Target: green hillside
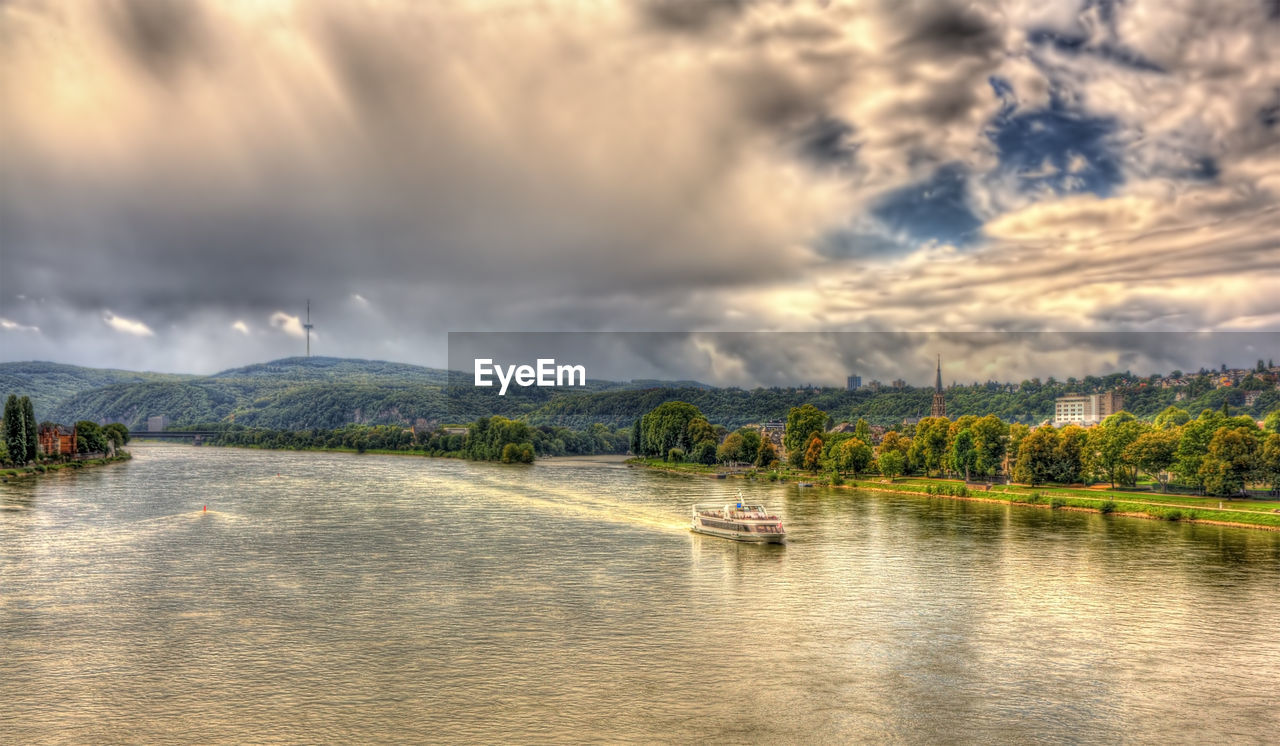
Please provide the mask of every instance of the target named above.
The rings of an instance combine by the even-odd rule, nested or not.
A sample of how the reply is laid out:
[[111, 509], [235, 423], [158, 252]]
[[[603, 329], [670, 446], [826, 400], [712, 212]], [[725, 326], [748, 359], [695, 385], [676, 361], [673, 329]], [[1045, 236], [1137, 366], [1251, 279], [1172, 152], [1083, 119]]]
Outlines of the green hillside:
[[[150, 416], [166, 414], [174, 425], [233, 421], [246, 426], [286, 430], [341, 427], [350, 424], [464, 423], [492, 414], [526, 419], [532, 424], [585, 429], [594, 423], [622, 428], [663, 402], [677, 398], [696, 405], [713, 422], [733, 428], [748, 423], [785, 419], [788, 409], [810, 402], [840, 421], [864, 418], [873, 424], [889, 425], [929, 413], [932, 391], [929, 387], [885, 390], [714, 388], [690, 381], [681, 387], [640, 380], [627, 383], [592, 381], [587, 390], [515, 389], [500, 398], [493, 389], [476, 389], [467, 383], [451, 387], [445, 370], [390, 362], [328, 358], [288, 358], [198, 377], [101, 370], [45, 363], [0, 364], [0, 394], [32, 395], [39, 419], [117, 421], [140, 428]], [[991, 383], [951, 387], [946, 393], [949, 416], [994, 414], [1009, 422], [1037, 423], [1052, 417], [1054, 398], [1068, 394], [1119, 389], [1125, 394], [1126, 409], [1141, 417], [1151, 417], [1173, 403], [1192, 412], [1229, 405], [1234, 412], [1258, 417], [1280, 406], [1280, 391], [1264, 391], [1252, 407], [1243, 407], [1243, 392], [1234, 388], [1215, 388], [1203, 381], [1180, 390], [1146, 386], [1125, 373], [1073, 383], [1025, 381], [1016, 386]]]
[[39, 419], [45, 419], [44, 413], [50, 412], [60, 403], [82, 392], [116, 384], [133, 384], [153, 382], [190, 380], [198, 377], [193, 375], [166, 374], [92, 368], [38, 361], [0, 363], [0, 392], [6, 397], [11, 393], [20, 396], [30, 396]]
[[[529, 415], [554, 401], [557, 395], [546, 389], [520, 389], [500, 398], [493, 391], [473, 388], [469, 374], [454, 373], [455, 379], [466, 383], [450, 387], [448, 371], [400, 363], [321, 357], [294, 357], [222, 371], [210, 376], [165, 377], [152, 374], [133, 374], [133, 379], [103, 376], [98, 386], [86, 384], [75, 389], [57, 388], [58, 372], [46, 363], [23, 363], [26, 372], [27, 390], [47, 390], [40, 417], [65, 422], [85, 419], [122, 422], [133, 428], [142, 428], [150, 416], [166, 414], [174, 425], [230, 421], [247, 426], [276, 429], [338, 428], [348, 424], [411, 424], [423, 420], [434, 422], [469, 422], [481, 416], [500, 414], [511, 417]], [[591, 380], [587, 392], [630, 391], [635, 394], [654, 382], [638, 381], [623, 383]], [[697, 382], [685, 382], [701, 391], [711, 388]]]
[[440, 369], [393, 362], [325, 357], [292, 357], [226, 370], [209, 377], [218, 380], [235, 379], [268, 380], [273, 379], [288, 384], [298, 384], [306, 382], [386, 383], [394, 382], [442, 386], [448, 382], [448, 372]]

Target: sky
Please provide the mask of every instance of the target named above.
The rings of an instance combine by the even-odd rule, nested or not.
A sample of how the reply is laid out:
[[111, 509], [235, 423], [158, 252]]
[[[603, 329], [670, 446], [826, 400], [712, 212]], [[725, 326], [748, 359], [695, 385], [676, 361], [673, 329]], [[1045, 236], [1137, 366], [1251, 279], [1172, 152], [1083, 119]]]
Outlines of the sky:
[[[303, 353], [305, 302], [312, 299], [313, 353], [444, 366], [449, 331], [1080, 332], [1250, 331], [1280, 332], [1280, 5], [1275, 0], [955, 3], [944, 0], [857, 2], [704, 1], [419, 3], [406, 0], [0, 1], [0, 361], [39, 359], [87, 365], [198, 373]], [[1084, 368], [1124, 363], [1087, 346], [1008, 371], [1012, 378], [1067, 359]], [[979, 377], [986, 344], [947, 348], [960, 380]], [[1156, 352], [1134, 365], [1215, 365]], [[911, 349], [911, 365], [930, 372], [933, 351]], [[729, 360], [750, 367], [755, 357], [737, 351]], [[806, 382], [819, 372], [787, 369]]]

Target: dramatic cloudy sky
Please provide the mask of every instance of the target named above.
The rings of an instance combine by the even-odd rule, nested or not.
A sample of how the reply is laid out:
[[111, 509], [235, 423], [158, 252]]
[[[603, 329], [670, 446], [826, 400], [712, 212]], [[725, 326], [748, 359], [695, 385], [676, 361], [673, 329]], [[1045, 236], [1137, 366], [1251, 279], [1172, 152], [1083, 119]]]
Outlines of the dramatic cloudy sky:
[[448, 330], [1071, 330], [1280, 330], [1280, 4], [1276, 0], [954, 3], [941, 0], [862, 2], [412, 2], [408, 0], [0, 0], [0, 360], [43, 359], [94, 365], [201, 372], [302, 352], [299, 315], [312, 298], [316, 353], [443, 365]]

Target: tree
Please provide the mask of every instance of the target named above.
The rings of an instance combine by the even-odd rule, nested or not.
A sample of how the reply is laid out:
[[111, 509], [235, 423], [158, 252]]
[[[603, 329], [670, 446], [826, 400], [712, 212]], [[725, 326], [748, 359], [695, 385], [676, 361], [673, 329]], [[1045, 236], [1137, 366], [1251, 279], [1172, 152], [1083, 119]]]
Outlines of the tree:
[[811, 435], [805, 448], [802, 463], [804, 468], [810, 470], [816, 470], [821, 464], [823, 449], [823, 441], [820, 433], [814, 431]]
[[1007, 467], [1011, 471], [1013, 466], [1017, 461], [1020, 445], [1023, 440], [1031, 431], [1030, 427], [1024, 424], [1018, 423], [1010, 424], [1009, 433], [1009, 438], [1006, 455], [1006, 461]]
[[110, 423], [103, 428], [104, 435], [118, 448], [127, 444], [130, 438], [128, 430], [126, 426], [120, 423]]
[[38, 427], [32, 402], [28, 396], [23, 396], [20, 400], [22, 407], [22, 416], [25, 435], [25, 462], [32, 462], [38, 460]]
[[3, 418], [4, 426], [4, 438], [9, 462], [20, 466], [25, 465], [26, 445], [27, 441], [23, 408], [16, 394], [10, 394], [5, 403]]
[[1068, 484], [1082, 481], [1085, 467], [1085, 456], [1087, 449], [1088, 431], [1078, 425], [1070, 424], [1057, 431], [1057, 445], [1054, 450], [1050, 481]]
[[534, 459], [534, 450], [531, 443], [508, 443], [503, 446], [501, 453], [501, 463], [532, 463]]
[[1192, 419], [1190, 415], [1186, 410], [1171, 405], [1155, 417], [1154, 423], [1157, 428], [1164, 429], [1169, 429], [1183, 426]]
[[976, 421], [970, 428], [973, 439], [973, 446], [976, 454], [973, 466], [978, 472], [987, 476], [994, 475], [1003, 462], [1006, 453], [1009, 428], [1004, 422], [994, 415], [987, 415]]
[[690, 454], [690, 460], [696, 463], [707, 465], [712, 465], [716, 463], [717, 459], [717, 447], [715, 441], [707, 438], [698, 442]]
[[1126, 412], [1121, 412], [1106, 418], [1101, 425], [1090, 430], [1087, 441], [1086, 465], [1098, 474], [1108, 480], [1113, 488], [1118, 484], [1122, 486], [1133, 486], [1136, 482], [1136, 468], [1125, 456], [1125, 450], [1145, 431], [1145, 426]]
[[1275, 433], [1280, 433], [1280, 409], [1276, 409], [1267, 414], [1264, 420], [1264, 427], [1268, 432]]
[[823, 469], [838, 474], [844, 471], [848, 471], [850, 467], [847, 461], [850, 453], [845, 449], [845, 444], [856, 439], [851, 433], [828, 433], [824, 440]]
[[921, 419], [916, 427], [916, 435], [912, 440], [908, 455], [912, 464], [924, 470], [927, 476], [930, 470], [940, 472], [949, 464], [945, 457], [950, 439], [948, 434], [953, 422], [945, 418], [926, 417]]
[[1280, 490], [1280, 433], [1273, 432], [1266, 435], [1261, 452], [1261, 458], [1260, 479], [1270, 485], [1272, 490]]
[[904, 474], [911, 466], [908, 455], [911, 443], [910, 439], [895, 431], [891, 431], [886, 433], [880, 445], [878, 459], [887, 453], [896, 453], [901, 456], [900, 467], [897, 473]]
[[1053, 478], [1055, 471], [1055, 453], [1058, 447], [1058, 433], [1052, 426], [1045, 426], [1032, 431], [1022, 439], [1018, 451], [1018, 455], [1013, 474], [1016, 481], [1035, 486]]
[[630, 440], [630, 450], [633, 455], [637, 456], [641, 456], [641, 418], [637, 418], [633, 424]]
[[742, 436], [736, 432], [731, 434], [722, 442], [717, 450], [717, 458], [720, 463], [734, 463], [747, 460], [744, 456], [744, 441]]
[[1174, 463], [1180, 434], [1177, 429], [1153, 429], [1143, 433], [1131, 444], [1126, 448], [1124, 456], [1140, 470], [1159, 483], [1162, 492], [1166, 492], [1169, 479], [1168, 471]]
[[799, 407], [794, 407], [789, 410], [784, 439], [784, 445], [788, 452], [790, 460], [793, 466], [801, 466], [807, 453], [806, 448], [813, 434], [823, 432], [828, 418], [827, 414], [810, 404], [805, 404]]
[[906, 459], [899, 450], [888, 450], [881, 453], [877, 461], [880, 470], [883, 475], [891, 480], [904, 473], [906, 463]]
[[1179, 443], [1175, 453], [1174, 470], [1184, 484], [1203, 489], [1204, 484], [1201, 472], [1201, 467], [1208, 452], [1209, 445], [1217, 429], [1224, 424], [1224, 420], [1218, 412], [1206, 409], [1197, 418], [1181, 427]]
[[755, 461], [755, 466], [761, 468], [766, 468], [772, 465], [777, 459], [776, 449], [768, 438], [762, 439]]
[[742, 444], [738, 460], [747, 463], [753, 463], [756, 459], [762, 440], [761, 433], [757, 430], [752, 428], [744, 427], [735, 432], [742, 439]]
[[970, 473], [977, 465], [979, 456], [972, 430], [967, 428], [958, 432], [950, 450], [950, 466], [955, 472], [963, 473], [966, 481], [970, 480]]
[[77, 453], [97, 453], [106, 451], [107, 445], [107, 439], [104, 435], [101, 428], [96, 422], [85, 420], [80, 420], [75, 425], [77, 436]]
[[851, 471], [856, 476], [859, 472], [866, 471], [872, 460], [872, 451], [869, 445], [855, 436], [840, 443], [837, 447], [835, 460], [837, 471]]
[[659, 405], [641, 418], [641, 450], [643, 456], [668, 456], [672, 448], [679, 448], [683, 454], [693, 446], [690, 436], [691, 424], [696, 420], [706, 421], [701, 412], [696, 406], [680, 401], [670, 401]]
[[[496, 416], [478, 419], [469, 426], [463, 447], [464, 454], [470, 459], [485, 461], [502, 461], [506, 445], [513, 444], [520, 446], [527, 443], [532, 448], [532, 442], [536, 436], [534, 431], [527, 423]], [[370, 434], [377, 432], [366, 429], [356, 434], [360, 442], [365, 442], [367, 447]]]
[[1207, 455], [1201, 466], [1201, 476], [1208, 494], [1227, 497], [1244, 493], [1245, 486], [1259, 468], [1261, 451], [1257, 427], [1223, 427], [1216, 431], [1210, 443]]
[[710, 441], [714, 447], [720, 440], [719, 434], [714, 426], [704, 417], [699, 416], [690, 421], [688, 427], [688, 441], [695, 445], [705, 441]]
[[854, 436], [860, 440], [865, 444], [871, 443], [871, 432], [870, 427], [865, 419], [859, 418], [855, 425]]

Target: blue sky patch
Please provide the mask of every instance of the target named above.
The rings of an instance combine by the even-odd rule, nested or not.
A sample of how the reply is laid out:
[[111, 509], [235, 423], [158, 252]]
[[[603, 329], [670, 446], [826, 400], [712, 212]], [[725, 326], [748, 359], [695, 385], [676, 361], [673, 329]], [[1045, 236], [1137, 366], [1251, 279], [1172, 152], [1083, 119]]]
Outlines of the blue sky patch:
[[893, 232], [900, 232], [919, 240], [934, 240], [960, 245], [968, 244], [975, 239], [982, 223], [969, 207], [967, 173], [963, 165], [949, 164], [938, 169], [931, 178], [924, 182], [891, 192], [871, 213]]
[[1119, 125], [1111, 119], [1090, 116], [1065, 108], [1055, 97], [1049, 108], [1017, 114], [1004, 114], [995, 120], [990, 136], [997, 148], [1002, 169], [1016, 173], [1029, 191], [1048, 187], [1059, 193], [1089, 192], [1106, 197], [1122, 179], [1118, 157], [1109, 140]]

